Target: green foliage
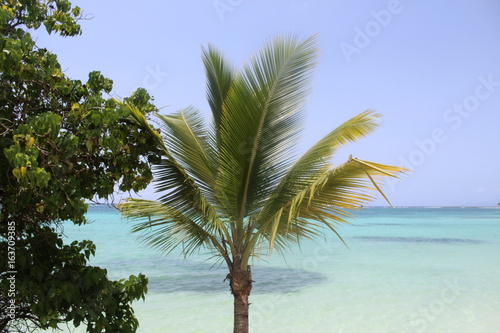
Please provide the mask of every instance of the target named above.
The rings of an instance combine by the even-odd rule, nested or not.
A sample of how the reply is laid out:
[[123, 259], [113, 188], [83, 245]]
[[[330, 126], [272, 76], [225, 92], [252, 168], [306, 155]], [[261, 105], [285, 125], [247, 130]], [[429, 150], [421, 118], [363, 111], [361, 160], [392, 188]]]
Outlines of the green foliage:
[[[90, 241], [74, 242], [69, 245], [64, 245], [60, 236], [48, 227], [38, 228], [22, 239], [18, 239], [16, 243], [16, 290], [18, 294], [17, 316], [28, 314], [37, 318], [37, 326], [44, 328], [56, 328], [61, 321], [72, 322], [76, 327], [85, 322], [88, 332], [134, 332], [138, 326], [138, 322], [130, 305], [132, 301], [144, 298], [144, 294], [147, 290], [147, 278], [141, 274], [137, 277], [131, 276], [128, 280], [114, 281], [107, 280], [107, 271], [98, 267], [88, 266], [87, 261], [95, 252], [95, 247]], [[3, 241], [0, 245], [1, 253], [7, 253], [7, 244]], [[8, 280], [3, 278], [2, 289], [8, 290]], [[1, 300], [6, 305], [6, 300], [3, 295]], [[26, 281], [21, 277], [30, 277]]]
[[[0, 310], [0, 331], [18, 324], [20, 320], [28, 320], [32, 325], [44, 328], [54, 327], [63, 322], [85, 323], [89, 332], [133, 332], [138, 325], [129, 302], [144, 296], [147, 280], [143, 275], [120, 281], [108, 281], [105, 270], [87, 265], [87, 259], [96, 251], [90, 242], [63, 245], [61, 236], [57, 233], [59, 221], [69, 220], [79, 224], [85, 223], [86, 200], [107, 199], [116, 191], [140, 191], [152, 181], [151, 162], [159, 162], [159, 151], [153, 138], [133, 116], [124, 104], [106, 96], [112, 89], [113, 82], [97, 71], [90, 73], [87, 82], [69, 79], [62, 71], [55, 55], [36, 45], [27, 30], [36, 29], [43, 25], [48, 32], [66, 36], [80, 35], [80, 27], [77, 22], [82, 11], [65, 0], [2, 0], [0, 8], [0, 152], [0, 267], [2, 280], [7, 271], [8, 223], [15, 223], [16, 253], [16, 278], [18, 317], [13, 322]], [[143, 89], [139, 89], [124, 101], [137, 108], [144, 118], [156, 108], [150, 103], [150, 95]], [[3, 282], [0, 302], [6, 302], [7, 285]]]

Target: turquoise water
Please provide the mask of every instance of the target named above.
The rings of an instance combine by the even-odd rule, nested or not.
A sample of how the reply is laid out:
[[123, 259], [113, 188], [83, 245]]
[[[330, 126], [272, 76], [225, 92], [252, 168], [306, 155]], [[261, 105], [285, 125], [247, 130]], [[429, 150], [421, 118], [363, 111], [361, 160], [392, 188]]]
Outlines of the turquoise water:
[[[252, 269], [255, 282], [251, 298], [250, 316], [251, 332], [341, 332], [346, 333], [367, 332], [452, 332], [461, 333], [500, 332], [500, 208], [377, 208], [364, 209], [356, 215], [352, 225], [341, 226], [340, 232], [348, 244], [349, 250], [333, 235], [327, 234], [319, 242], [304, 242], [300, 248], [292, 249], [284, 258], [278, 254], [253, 263]], [[225, 267], [216, 265], [204, 255], [198, 254], [185, 261], [177, 252], [166, 257], [136, 241], [135, 235], [129, 233], [130, 225], [112, 208], [105, 206], [92, 206], [87, 215], [93, 223], [80, 227], [67, 223], [64, 227], [69, 242], [74, 239], [92, 239], [97, 246], [97, 253], [90, 263], [107, 268], [111, 278], [118, 279], [142, 272], [149, 277], [149, 291], [145, 302], [136, 302], [134, 307], [140, 322], [139, 332], [232, 332], [232, 299], [227, 282], [222, 282], [227, 273]]]

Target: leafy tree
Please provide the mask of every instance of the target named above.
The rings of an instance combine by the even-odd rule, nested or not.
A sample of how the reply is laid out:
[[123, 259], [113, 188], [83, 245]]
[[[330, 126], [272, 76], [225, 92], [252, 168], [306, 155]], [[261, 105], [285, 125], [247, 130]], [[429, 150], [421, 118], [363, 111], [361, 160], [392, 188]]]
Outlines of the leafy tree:
[[[206, 125], [200, 111], [190, 107], [168, 116], [157, 115], [164, 126], [164, 137], [151, 130], [165, 156], [157, 167], [157, 189], [164, 194], [157, 201], [129, 199], [119, 207], [123, 215], [134, 220], [133, 232], [141, 232], [143, 241], [167, 253], [182, 243], [185, 256], [201, 249], [206, 249], [219, 256], [227, 265], [231, 291], [234, 296], [234, 332], [248, 332], [248, 297], [253, 283], [249, 262], [252, 257], [269, 253], [274, 249], [282, 251], [304, 239], [314, 239], [327, 229], [337, 233], [336, 226], [344, 222], [351, 212], [372, 199], [371, 190], [380, 190], [379, 185], [382, 178], [395, 176], [402, 168], [374, 163], [352, 158], [337, 166], [331, 166], [331, 158], [337, 149], [370, 133], [376, 128], [379, 115], [371, 111], [363, 112], [344, 123], [323, 138], [298, 159], [294, 154], [302, 123], [303, 110], [317, 54], [315, 38], [279, 37], [267, 44], [239, 70], [234, 69], [212, 45], [204, 49], [203, 60], [206, 68], [208, 101], [212, 112], [212, 124]], [[138, 110], [131, 108], [146, 127], [147, 123]]]
[[[66, 0], [2, 0], [0, 9], [0, 275], [2, 279], [0, 291], [0, 332], [26, 332], [36, 328], [56, 328], [60, 323], [87, 324], [87, 332], [135, 332], [138, 323], [130, 303], [143, 297], [147, 290], [147, 278], [142, 274], [118, 281], [109, 280], [105, 269], [88, 265], [87, 261], [95, 252], [95, 246], [89, 241], [64, 244], [60, 227], [62, 221], [69, 220], [81, 225], [86, 222], [87, 200], [108, 198], [116, 191], [137, 191], [145, 188], [153, 178], [149, 163], [159, 161], [159, 154], [152, 136], [141, 128], [124, 104], [106, 96], [112, 89], [112, 81], [98, 72], [91, 72], [87, 82], [69, 79], [62, 71], [55, 54], [37, 46], [29, 33], [29, 29], [38, 29], [43, 25], [48, 33], [57, 33], [63, 36], [74, 36], [80, 34], [80, 8], [74, 7]], [[144, 118], [154, 108], [146, 91], [139, 89], [125, 101], [135, 107]]]

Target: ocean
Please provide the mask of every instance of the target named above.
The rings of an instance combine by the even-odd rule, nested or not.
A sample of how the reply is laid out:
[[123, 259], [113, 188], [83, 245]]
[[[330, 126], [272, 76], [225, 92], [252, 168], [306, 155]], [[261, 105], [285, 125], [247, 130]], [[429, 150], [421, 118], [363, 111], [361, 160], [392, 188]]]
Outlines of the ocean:
[[[399, 208], [373, 207], [363, 209], [351, 220], [352, 224], [338, 227], [349, 248], [330, 232], [316, 242], [306, 241], [284, 255], [275, 252], [271, 258], [263, 257], [251, 264], [254, 284], [250, 300], [250, 332], [262, 332], [407, 333], [420, 332], [487, 333], [500, 332], [500, 208], [403, 207]], [[138, 332], [156, 333], [232, 332], [233, 299], [227, 282], [223, 282], [228, 270], [202, 252], [185, 259], [178, 251], [166, 256], [140, 243], [135, 234], [130, 233], [130, 223], [122, 218], [115, 209], [104, 205], [90, 207], [87, 215], [91, 223], [80, 227], [66, 222], [63, 229], [68, 241], [90, 239], [97, 245], [97, 252], [90, 264], [106, 268], [111, 279], [120, 279], [143, 272], [149, 279], [149, 290], [145, 301], [134, 302], [134, 308], [141, 325]]]

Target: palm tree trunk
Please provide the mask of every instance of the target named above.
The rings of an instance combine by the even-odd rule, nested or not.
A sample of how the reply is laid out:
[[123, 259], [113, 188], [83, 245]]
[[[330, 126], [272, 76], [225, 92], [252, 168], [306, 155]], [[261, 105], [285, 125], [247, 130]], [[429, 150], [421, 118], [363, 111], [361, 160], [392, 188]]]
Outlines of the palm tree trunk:
[[250, 267], [248, 267], [248, 270], [243, 270], [236, 265], [233, 265], [233, 268], [230, 280], [231, 291], [234, 297], [234, 333], [248, 333], [249, 329], [249, 297], [252, 287], [252, 283]]
[[249, 333], [249, 322], [248, 318], [249, 314], [249, 310], [248, 295], [241, 293], [233, 294], [234, 296], [234, 328], [233, 333]]

